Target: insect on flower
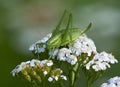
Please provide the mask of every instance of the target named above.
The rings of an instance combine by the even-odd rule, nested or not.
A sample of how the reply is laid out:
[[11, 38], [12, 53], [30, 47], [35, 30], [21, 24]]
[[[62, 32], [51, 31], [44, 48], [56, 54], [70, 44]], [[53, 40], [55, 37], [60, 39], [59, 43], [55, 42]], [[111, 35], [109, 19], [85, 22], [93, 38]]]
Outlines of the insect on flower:
[[91, 22], [84, 30], [82, 30], [78, 28], [72, 28], [72, 15], [70, 12], [67, 25], [65, 29], [60, 29], [60, 26], [63, 20], [66, 13], [66, 10], [65, 10], [63, 15], [62, 16], [62, 17], [58, 25], [54, 31], [53, 32], [51, 37], [47, 42], [47, 46], [50, 48], [58, 47], [67, 45], [68, 44], [76, 40], [77, 38], [88, 30], [89, 30], [92, 24]]

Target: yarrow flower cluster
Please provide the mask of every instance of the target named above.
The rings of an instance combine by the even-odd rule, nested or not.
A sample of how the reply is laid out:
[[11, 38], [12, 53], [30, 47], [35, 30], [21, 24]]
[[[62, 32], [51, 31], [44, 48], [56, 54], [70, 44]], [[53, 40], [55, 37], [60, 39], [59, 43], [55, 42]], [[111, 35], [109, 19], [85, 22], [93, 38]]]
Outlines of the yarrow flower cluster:
[[[82, 53], [88, 53], [86, 54], [90, 57], [93, 52], [95, 55], [93, 59], [94, 60], [89, 61], [89, 63], [87, 63], [85, 67], [86, 67], [87, 70], [89, 70], [91, 66], [95, 71], [103, 70], [107, 70], [105, 69], [110, 68], [110, 64], [113, 64], [118, 62], [114, 57], [112, 54], [109, 54], [105, 52], [97, 53], [96, 47], [94, 43], [91, 39], [87, 37], [88, 36], [84, 34], [82, 35], [72, 43], [68, 44], [68, 47], [58, 48], [53, 49], [55, 50], [51, 50], [53, 51], [48, 53], [51, 55], [52, 55], [52, 59], [56, 59], [60, 61], [66, 61], [72, 65], [75, 65], [78, 61], [78, 57], [82, 55]], [[48, 39], [49, 41], [49, 37], [50, 38], [52, 34], [48, 34], [47, 36], [42, 39], [38, 41], [29, 48], [30, 51], [35, 51], [33, 52], [38, 53], [45, 52], [46, 44], [45, 44]], [[38, 44], [38, 48], [37, 46]]]
[[66, 61], [72, 65], [75, 65], [77, 61], [77, 57], [76, 56], [72, 54], [71, 50], [67, 48], [63, 48], [59, 49], [55, 49], [52, 55], [52, 59], [55, 59], [56, 56], [57, 60], [62, 61]]
[[58, 49], [60, 48], [56, 48], [52, 54], [52, 58], [55, 59], [56, 56], [57, 60], [62, 61], [66, 61], [72, 65], [75, 65], [77, 63], [79, 55], [80, 57], [82, 53], [87, 53], [89, 57], [90, 56], [91, 56], [92, 53], [97, 53], [96, 48], [94, 43], [91, 39], [87, 38], [88, 37], [84, 34], [82, 35], [76, 40], [71, 44], [71, 42], [66, 49], [65, 47]]
[[78, 56], [79, 56], [83, 53], [87, 53], [89, 57], [90, 55], [91, 57], [91, 54], [92, 52], [97, 53], [96, 47], [94, 43], [91, 39], [87, 37], [88, 36], [84, 34], [79, 37], [78, 38], [73, 44], [70, 48], [72, 52], [76, 54]]
[[100, 86], [103, 87], [120, 87], [120, 77], [119, 76], [115, 76], [117, 77], [110, 78], [107, 83], [104, 83]]
[[[79, 60], [83, 60], [82, 59], [79, 59], [86, 54], [86, 56], [81, 63], [81, 64], [78, 65], [84, 65], [85, 69], [87, 70], [91, 70], [91, 69], [97, 72], [97, 71], [101, 71], [101, 70], [103, 71], [107, 69], [108, 68], [110, 68], [110, 64], [113, 64], [118, 63], [117, 59], [115, 59], [113, 55], [105, 52], [104, 51], [100, 53], [98, 53], [96, 47], [94, 43], [91, 39], [87, 37], [88, 36], [84, 34], [80, 36], [75, 40], [75, 41], [68, 44], [67, 45], [67, 46], [60, 47], [56, 47], [52, 50], [51, 51], [50, 49], [48, 54], [51, 58], [51, 59], [60, 61], [65, 62], [66, 62], [72, 65], [76, 65], [76, 64]], [[52, 35], [53, 34], [48, 34], [48, 35], [31, 46], [30, 46], [29, 50], [35, 53], [36, 55], [36, 53], [40, 54], [41, 53], [45, 53], [47, 49], [47, 45], [46, 43], [50, 38]], [[57, 81], [59, 77], [64, 78], [62, 79], [67, 80], [67, 77], [63, 75], [58, 76], [54, 75], [53, 75], [49, 77], [48, 80], [50, 82], [55, 81], [53, 80]], [[45, 71], [44, 70], [43, 74], [47, 74], [49, 72]], [[96, 73], [95, 77], [97, 75]], [[93, 59], [90, 59], [91, 58]]]
[[[67, 77], [63, 75], [62, 74], [62, 70], [57, 68], [52, 70], [51, 68], [53, 65], [53, 64], [52, 60], [42, 60], [42, 61], [35, 59], [34, 59], [30, 61], [23, 62], [17, 66], [16, 65], [15, 69], [13, 69], [11, 73], [12, 73], [13, 76], [21, 76], [19, 75], [24, 76], [22, 77], [29, 81], [31, 81], [35, 79], [39, 80], [40, 82], [41, 80], [42, 75], [41, 77], [40, 74], [45, 76], [50, 74], [53, 76], [51, 77], [55, 77], [55, 79], [57, 82], [59, 78], [60, 80], [60, 78], [66, 80], [67, 80]], [[52, 81], [49, 81], [49, 79], [51, 76], [50, 77], [46, 76], [48, 77], [48, 81], [50, 82]]]
[[[113, 64], [118, 63], [117, 59], [115, 59], [113, 55], [103, 51], [104, 52], [98, 53], [95, 45], [92, 39], [88, 38], [87, 35], [83, 34], [88, 30], [89, 30], [92, 24], [90, 22], [89, 25], [83, 30], [82, 30], [78, 28], [72, 28], [72, 14], [68, 12], [69, 15], [68, 20], [67, 27], [64, 29], [59, 29], [61, 28], [60, 26], [62, 22], [67, 11], [65, 11], [62, 17], [55, 30], [51, 33], [46, 35], [46, 36], [29, 47], [29, 51], [31, 51], [37, 58], [30, 61], [23, 62], [17, 66], [11, 72], [13, 76], [20, 77], [25, 79], [34, 84], [33, 85], [33, 86], [38, 87], [55, 87], [58, 85], [60, 85], [60, 87], [63, 87], [63, 82], [60, 80], [67, 80], [69, 85], [69, 87], [75, 87], [78, 76], [80, 70], [83, 71], [86, 77], [87, 82], [86, 86], [89, 87], [91, 87], [94, 82], [103, 74], [106, 69], [111, 67], [110, 64]], [[100, 87], [120, 87], [120, 78], [118, 77], [114, 77], [107, 82], [109, 83], [105, 83]], [[63, 70], [67, 72], [65, 72], [61, 71]], [[60, 81], [61, 82], [56, 82], [56, 81]], [[62, 74], [66, 73], [65, 74], [65, 75]]]
[[[37, 68], [49, 67], [53, 65], [53, 64], [52, 60], [42, 60], [42, 61], [35, 59], [33, 59], [30, 61], [23, 62], [15, 67], [16, 68], [11, 71], [13, 72], [11, 72], [13, 76], [14, 76], [18, 74], [24, 70], [28, 68]], [[45, 70], [42, 72], [44, 73], [44, 71], [46, 71], [47, 72], [49, 70]], [[46, 68], [46, 69], [47, 69], [48, 68]]]
[[48, 34], [43, 38], [40, 40], [36, 42], [32, 45], [29, 47], [29, 51], [31, 51], [35, 53], [35, 54], [40, 53], [41, 53], [45, 52], [46, 46], [46, 42], [52, 35], [52, 33]]
[[110, 68], [110, 64], [114, 64], [119, 62], [114, 58], [115, 57], [111, 54], [109, 54], [105, 52], [100, 52], [102, 53], [97, 53], [93, 58], [92, 60], [88, 62], [85, 66], [88, 71], [90, 68], [91, 68], [95, 70], [95, 71], [106, 70], [108, 68]]

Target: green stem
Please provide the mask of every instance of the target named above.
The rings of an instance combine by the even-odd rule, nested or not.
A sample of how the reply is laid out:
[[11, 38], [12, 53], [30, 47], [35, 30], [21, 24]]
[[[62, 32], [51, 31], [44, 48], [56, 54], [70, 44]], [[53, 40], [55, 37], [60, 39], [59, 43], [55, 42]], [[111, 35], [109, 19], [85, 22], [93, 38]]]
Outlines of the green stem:
[[92, 87], [92, 86], [96, 80], [95, 78], [93, 81], [93, 78], [89, 78], [91, 77], [87, 78], [86, 84], [88, 85], [85, 87]]
[[87, 80], [86, 84], [87, 86], [85, 87], [92, 87], [92, 84], [89, 83], [89, 80]]
[[76, 79], [78, 78], [76, 78], [78, 67], [79, 69], [79, 64], [77, 63], [72, 69], [70, 73], [70, 87], [75, 87]]
[[32, 87], [39, 87], [37, 83], [35, 81], [33, 84], [32, 82]]
[[70, 87], [74, 87], [75, 83], [74, 81], [75, 79], [75, 75], [74, 71], [71, 71], [71, 77], [70, 81], [71, 79], [70, 83]]

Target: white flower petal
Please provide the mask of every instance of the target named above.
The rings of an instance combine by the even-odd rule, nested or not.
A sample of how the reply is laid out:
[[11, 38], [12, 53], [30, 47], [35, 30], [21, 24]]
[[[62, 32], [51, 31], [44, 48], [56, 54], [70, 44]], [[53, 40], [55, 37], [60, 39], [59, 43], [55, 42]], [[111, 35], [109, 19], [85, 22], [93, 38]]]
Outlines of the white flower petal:
[[53, 80], [52, 76], [51, 78], [50, 76], [48, 79], [49, 82], [52, 82]]

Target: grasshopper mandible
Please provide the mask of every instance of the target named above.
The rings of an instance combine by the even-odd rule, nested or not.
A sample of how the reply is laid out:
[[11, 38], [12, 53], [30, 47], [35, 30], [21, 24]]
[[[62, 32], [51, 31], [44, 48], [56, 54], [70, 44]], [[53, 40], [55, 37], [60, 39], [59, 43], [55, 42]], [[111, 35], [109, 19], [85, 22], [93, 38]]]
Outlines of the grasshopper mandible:
[[60, 29], [60, 26], [66, 13], [66, 11], [64, 11], [64, 14], [63, 14], [61, 19], [58, 25], [54, 31], [53, 32], [51, 37], [47, 42], [47, 46], [50, 48], [58, 47], [66, 45], [74, 41], [81, 35], [91, 28], [92, 23], [91, 23], [83, 30], [82, 30], [78, 28], [72, 28], [72, 15], [70, 12], [69, 16], [68, 23], [66, 27], [66, 29]]

